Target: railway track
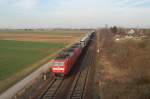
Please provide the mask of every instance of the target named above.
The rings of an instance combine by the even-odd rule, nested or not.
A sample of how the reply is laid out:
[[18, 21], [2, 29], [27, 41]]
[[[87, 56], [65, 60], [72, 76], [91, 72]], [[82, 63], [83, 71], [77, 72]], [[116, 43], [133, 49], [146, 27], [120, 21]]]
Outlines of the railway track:
[[48, 87], [46, 91], [37, 98], [38, 99], [54, 99], [55, 98], [58, 91], [62, 84], [64, 80], [65, 79], [55, 79], [53, 78]]
[[71, 90], [69, 95], [68, 95], [67, 99], [87, 99], [86, 96], [86, 90], [88, 90], [87, 86], [90, 75], [92, 68], [92, 67], [94, 63], [94, 62], [93, 47], [90, 47], [89, 50], [88, 54], [87, 52], [87, 57], [85, 59], [82, 63], [82, 67], [80, 72], [78, 74]]
[[86, 99], [86, 98], [88, 87], [87, 87], [89, 79], [91, 78], [90, 76], [92, 68], [92, 67], [94, 64], [94, 56], [93, 52], [95, 51], [95, 43], [96, 42], [92, 41], [87, 48], [87, 50], [83, 53], [86, 55], [82, 56], [81, 54], [81, 57], [77, 63], [75, 67], [77, 67], [78, 68], [74, 69], [73, 74], [67, 78], [61, 79], [51, 79], [50, 83], [47, 85], [39, 96], [33, 99]]
[[[74, 82], [72, 89], [71, 89], [69, 94], [67, 98], [68, 99], [82, 99], [83, 97], [85, 86], [86, 84], [89, 71], [89, 67], [87, 67], [85, 68], [83, 67], [84, 69], [81, 70], [78, 74], [75, 81]], [[86, 66], [89, 64], [85, 61], [84, 61], [86, 63], [85, 65], [83, 62], [84, 66]], [[89, 58], [88, 56], [87, 58]]]

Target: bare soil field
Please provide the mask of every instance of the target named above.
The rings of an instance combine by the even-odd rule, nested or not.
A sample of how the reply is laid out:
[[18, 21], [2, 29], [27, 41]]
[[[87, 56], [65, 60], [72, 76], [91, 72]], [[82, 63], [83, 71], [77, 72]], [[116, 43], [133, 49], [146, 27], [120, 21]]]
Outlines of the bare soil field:
[[62, 42], [68, 43], [73, 42], [79, 39], [80, 37], [73, 36], [61, 35], [49, 35], [35, 34], [0, 34], [0, 39], [3, 40], [10, 40], [23, 41], [27, 41], [42, 42], [59, 42], [57, 43]]
[[69, 44], [74, 42], [80, 39], [85, 35], [88, 31], [89, 30], [75, 30], [67, 29], [69, 30], [65, 29], [60, 29], [56, 30], [58, 29], [44, 30], [28, 30], [24, 29], [26, 30], [0, 30], [0, 40], [9, 40], [24, 41], [40, 42], [49, 42], [56, 43], [57, 41], [57, 43], [61, 42], [59, 43], [65, 42], [63, 43]]

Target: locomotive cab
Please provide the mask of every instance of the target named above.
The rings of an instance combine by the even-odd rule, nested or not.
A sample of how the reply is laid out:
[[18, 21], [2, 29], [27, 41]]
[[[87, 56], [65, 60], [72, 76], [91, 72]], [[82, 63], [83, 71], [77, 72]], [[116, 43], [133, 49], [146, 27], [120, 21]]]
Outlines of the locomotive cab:
[[68, 54], [64, 52], [63, 53], [59, 53], [59, 55], [54, 59], [52, 67], [52, 71], [55, 76], [57, 74], [62, 75], [63, 73], [63, 76], [66, 70], [65, 67], [67, 64], [67, 60]]
[[66, 76], [70, 70], [72, 68], [70, 66], [72, 65], [74, 61], [72, 57], [73, 55], [73, 49], [68, 49], [66, 50], [65, 50], [58, 54], [58, 56], [54, 59], [52, 67], [52, 71], [55, 76]]

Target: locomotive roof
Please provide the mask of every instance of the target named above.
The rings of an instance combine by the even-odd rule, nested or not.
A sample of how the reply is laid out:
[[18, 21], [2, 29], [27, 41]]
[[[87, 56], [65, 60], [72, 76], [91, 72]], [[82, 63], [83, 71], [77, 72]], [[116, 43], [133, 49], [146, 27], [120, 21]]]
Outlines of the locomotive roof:
[[57, 60], [61, 59], [64, 59], [68, 57], [69, 55], [69, 53], [64, 52], [60, 52], [62, 53], [59, 53], [57, 57], [54, 59], [59, 59]]
[[80, 46], [80, 44], [76, 45], [72, 45], [71, 48], [79, 48]]
[[72, 48], [68, 48], [70, 49], [66, 49], [66, 52], [73, 52], [74, 49]]
[[60, 59], [64, 59], [72, 55], [73, 49], [72, 48], [68, 48], [68, 49], [61, 51], [55, 59], [62, 60]]

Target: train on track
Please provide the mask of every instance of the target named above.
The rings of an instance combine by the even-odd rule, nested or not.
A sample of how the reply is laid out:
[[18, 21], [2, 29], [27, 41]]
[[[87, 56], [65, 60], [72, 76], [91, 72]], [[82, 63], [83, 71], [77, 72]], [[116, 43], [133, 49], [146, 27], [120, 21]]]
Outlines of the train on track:
[[88, 44], [90, 41], [95, 32], [94, 30], [93, 32], [86, 34], [79, 42], [74, 44], [68, 48], [66, 49], [65, 49], [59, 53], [58, 54], [52, 61], [52, 65], [51, 70], [52, 74], [57, 77], [64, 77], [68, 75], [69, 75], [70, 71], [74, 65], [76, 63], [82, 52], [85, 47], [89, 45]]

